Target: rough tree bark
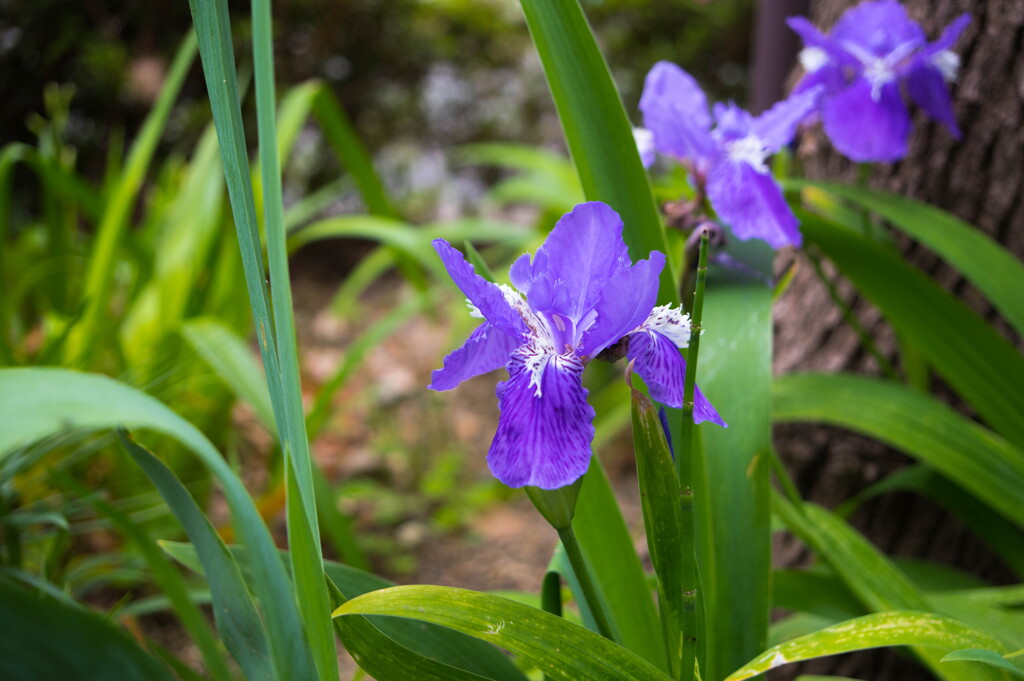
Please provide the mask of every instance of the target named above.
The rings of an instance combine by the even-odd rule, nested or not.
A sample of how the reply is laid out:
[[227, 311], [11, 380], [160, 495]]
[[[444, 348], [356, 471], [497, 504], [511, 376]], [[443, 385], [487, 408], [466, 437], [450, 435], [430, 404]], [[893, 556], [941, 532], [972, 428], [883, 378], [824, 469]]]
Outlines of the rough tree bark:
[[[1024, 0], [907, 0], [903, 3], [932, 39], [959, 14], [968, 11], [973, 19], [955, 47], [963, 59], [959, 82], [954, 91], [955, 111], [964, 136], [958, 142], [943, 128], [918, 116], [908, 158], [897, 164], [875, 166], [869, 184], [922, 200], [951, 212], [992, 236], [1020, 257], [1024, 255], [1024, 5]], [[812, 370], [878, 373], [878, 368], [860, 345], [805, 260], [792, 287], [776, 308], [776, 371], [782, 373]], [[953, 518], [925, 500], [906, 494], [889, 495], [863, 508], [854, 523], [877, 545], [890, 555], [929, 559], [965, 568], [997, 583], [1009, 579], [1005, 568]], [[777, 430], [777, 443], [804, 496], [829, 506], [849, 497], [906, 462], [905, 458], [871, 441], [828, 428], [789, 425]], [[880, 651], [801, 665], [800, 673], [828, 673], [864, 679], [902, 681], [933, 678], [897, 653]], [[924, 249], [906, 241], [903, 245], [907, 257], [993, 322], [1012, 342], [1022, 343], [966, 281]], [[810, 177], [855, 181], [855, 166], [832, 150], [820, 133], [810, 136], [799, 151]], [[895, 358], [893, 334], [879, 313], [839, 279], [837, 286], [890, 359]], [[810, 17], [818, 27], [830, 28], [843, 11], [856, 3], [852, 0], [811, 0]], [[808, 558], [796, 543], [781, 542], [776, 557], [789, 565]], [[791, 671], [773, 678], [792, 677]]]

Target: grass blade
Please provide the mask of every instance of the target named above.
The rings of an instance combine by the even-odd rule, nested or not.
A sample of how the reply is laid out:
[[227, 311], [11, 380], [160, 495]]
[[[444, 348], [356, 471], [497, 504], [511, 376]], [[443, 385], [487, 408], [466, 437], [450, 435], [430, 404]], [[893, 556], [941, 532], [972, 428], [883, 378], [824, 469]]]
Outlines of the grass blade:
[[311, 678], [314, 672], [305, 638], [295, 633], [302, 631], [301, 622], [287, 576], [271, 537], [245, 487], [210, 441], [197, 429], [151, 396], [104, 376], [52, 368], [0, 369], [0, 410], [9, 420], [9, 426], [0, 431], [0, 461], [15, 449], [52, 435], [76, 430], [87, 431], [119, 427], [152, 429], [174, 438], [193, 451], [220, 483], [240, 537], [251, 550], [252, 590], [264, 611], [270, 635], [271, 652], [280, 678]]
[[104, 321], [115, 270], [114, 258], [160, 138], [180, 89], [195, 57], [197, 40], [189, 35], [178, 50], [156, 103], [130, 150], [127, 163], [103, 214], [89, 261], [83, 293], [86, 310], [66, 346], [65, 365], [75, 366], [82, 360], [99, 336], [99, 324]]
[[210, 587], [215, 621], [227, 647], [241, 667], [247, 679], [275, 679], [269, 653], [269, 645], [266, 632], [252, 597], [243, 580], [240, 569], [217, 533], [184, 486], [169, 468], [155, 456], [122, 433], [121, 442], [138, 465], [143, 469], [183, 527], [196, 549]]

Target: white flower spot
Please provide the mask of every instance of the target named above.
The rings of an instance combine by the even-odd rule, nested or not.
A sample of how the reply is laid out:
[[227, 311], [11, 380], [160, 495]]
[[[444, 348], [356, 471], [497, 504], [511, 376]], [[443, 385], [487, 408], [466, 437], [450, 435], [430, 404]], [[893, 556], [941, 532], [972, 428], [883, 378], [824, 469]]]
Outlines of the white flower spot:
[[763, 140], [755, 135], [751, 134], [743, 138], [727, 143], [728, 156], [733, 160], [747, 163], [760, 173], [767, 173], [768, 169], [765, 162], [769, 154]]
[[684, 348], [688, 346], [691, 330], [689, 315], [682, 312], [681, 307], [675, 309], [669, 305], [663, 305], [653, 308], [647, 320], [636, 330], [641, 331], [655, 331], [663, 335], [680, 348]]
[[474, 318], [484, 319], [482, 314], [478, 307], [474, 304], [467, 298], [465, 300], [466, 304], [469, 309], [469, 315]]
[[931, 60], [932, 64], [939, 70], [943, 78], [948, 84], [957, 81], [961, 61], [959, 55], [949, 50], [942, 50], [932, 55]]
[[810, 46], [803, 49], [798, 56], [801, 65], [807, 73], [814, 73], [826, 65], [829, 61], [829, 57], [826, 51], [819, 47]]
[[780, 652], [776, 652], [771, 659], [769, 663], [771, 669], [787, 664], [790, 661]]
[[639, 127], [633, 129], [633, 133], [634, 141], [642, 158], [652, 156], [655, 152], [654, 139], [654, 135], [652, 131], [645, 128]]
[[877, 102], [880, 100], [882, 88], [886, 85], [895, 81], [897, 77], [895, 71], [887, 60], [883, 59], [873, 59], [865, 65], [864, 75], [871, 85], [871, 95], [873, 100]]

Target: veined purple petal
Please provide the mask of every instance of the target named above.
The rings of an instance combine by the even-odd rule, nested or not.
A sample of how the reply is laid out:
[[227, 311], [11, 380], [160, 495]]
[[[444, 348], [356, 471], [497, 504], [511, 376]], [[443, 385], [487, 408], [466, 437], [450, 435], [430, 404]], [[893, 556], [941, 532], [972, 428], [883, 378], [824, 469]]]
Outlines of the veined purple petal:
[[463, 345], [446, 356], [443, 363], [443, 368], [432, 372], [432, 381], [428, 388], [438, 391], [450, 390], [469, 378], [506, 366], [512, 353], [520, 344], [518, 340], [501, 331], [489, 322], [483, 322], [469, 337]]
[[652, 331], [642, 330], [630, 334], [627, 358], [634, 362], [634, 369], [647, 385], [651, 398], [668, 406], [678, 408], [682, 407], [685, 372], [685, 363], [677, 346], [662, 334]]
[[586, 401], [587, 391], [581, 383], [583, 364], [577, 356], [545, 354], [541, 349], [528, 345], [514, 352], [508, 366], [510, 377], [508, 381], [499, 383], [497, 391], [501, 413], [496, 433], [487, 457], [488, 464], [495, 477], [510, 487], [534, 486], [546, 489], [556, 489], [573, 483], [586, 472], [590, 464], [594, 411]]
[[830, 37], [841, 44], [854, 45], [878, 57], [884, 57], [908, 44], [919, 47], [925, 45], [926, 37], [921, 27], [908, 16], [904, 7], [895, 0], [869, 0], [847, 10], [840, 18], [831, 32]]
[[[630, 334], [627, 357], [634, 362], [634, 369], [644, 381], [653, 399], [675, 408], [681, 408], [683, 403], [686, 363], [675, 344], [659, 332], [650, 330], [644, 330]], [[709, 421], [723, 427], [728, 426], [696, 385], [695, 385], [693, 423]]]
[[751, 126], [754, 134], [763, 141], [768, 151], [774, 153], [790, 142], [795, 134], [797, 126], [807, 118], [817, 107], [818, 101], [822, 93], [822, 87], [818, 86], [792, 95], [786, 99], [777, 103], [754, 119]]
[[760, 172], [746, 162], [725, 159], [715, 165], [707, 177], [707, 190], [712, 206], [722, 221], [730, 225], [736, 237], [743, 240], [754, 238], [762, 239], [776, 249], [786, 246], [799, 246], [802, 242], [797, 220], [783, 198], [781, 189], [770, 174]]
[[648, 259], [639, 261], [630, 267], [622, 268], [610, 278], [596, 307], [597, 317], [596, 322], [583, 337], [579, 350], [580, 356], [594, 356], [639, 326], [648, 316], [656, 301], [659, 287], [659, 278], [665, 263], [665, 255], [654, 250]]
[[627, 247], [622, 238], [623, 224], [618, 214], [605, 204], [598, 202], [581, 203], [561, 218], [536, 254], [532, 266], [533, 279], [528, 297], [530, 305], [535, 311], [548, 315], [557, 314], [571, 320], [581, 334], [594, 322], [593, 311], [609, 278], [618, 270], [630, 262]]
[[525, 338], [528, 334], [528, 330], [520, 313], [510, 304], [501, 288], [478, 275], [471, 264], [467, 262], [462, 254], [443, 239], [435, 239], [432, 243], [450, 276], [463, 293], [480, 312], [484, 318], [499, 329], [512, 337]]
[[940, 69], [928, 62], [922, 60], [911, 70], [907, 79], [907, 91], [914, 102], [934, 119], [944, 124], [955, 138], [959, 139], [961, 134], [956, 122], [951, 99], [944, 76]]
[[711, 122], [705, 95], [692, 77], [681, 68], [669, 62], [662, 61], [655, 64], [647, 75], [639, 105], [643, 117], [644, 127], [653, 133], [655, 149], [662, 153], [696, 161], [713, 155], [715, 146], [710, 134]]
[[822, 108], [822, 119], [825, 131], [837, 150], [855, 162], [894, 161], [905, 156], [911, 127], [909, 115], [901, 97], [898, 84], [894, 82], [884, 85], [879, 89], [877, 101], [873, 96], [871, 83], [865, 78], [857, 78], [848, 88], [825, 101]]

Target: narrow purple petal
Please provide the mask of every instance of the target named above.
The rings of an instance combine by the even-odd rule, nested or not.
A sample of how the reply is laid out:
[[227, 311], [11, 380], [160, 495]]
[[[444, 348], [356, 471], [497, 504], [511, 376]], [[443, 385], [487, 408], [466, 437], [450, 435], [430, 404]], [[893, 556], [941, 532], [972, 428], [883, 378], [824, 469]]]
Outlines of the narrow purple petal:
[[628, 248], [622, 238], [623, 224], [618, 214], [605, 204], [598, 202], [581, 203], [561, 218], [536, 254], [533, 264], [534, 277], [528, 297], [531, 307], [538, 312], [561, 315], [574, 323], [582, 333], [593, 321], [592, 310], [598, 301], [609, 277], [629, 262]]
[[856, 60], [833, 39], [825, 35], [805, 17], [791, 17], [787, 19], [787, 25], [798, 34], [807, 48], [815, 48], [821, 51], [821, 57], [827, 59], [827, 64], [837, 67], [844, 65], [852, 65]]
[[752, 125], [753, 133], [764, 142], [765, 146], [770, 153], [774, 153], [790, 142], [794, 137], [797, 126], [815, 111], [823, 88], [819, 86], [792, 95], [785, 100], [777, 103], [754, 119]]
[[512, 353], [520, 344], [518, 340], [503, 332], [488, 322], [483, 322], [469, 337], [463, 345], [446, 356], [443, 363], [443, 368], [432, 372], [432, 381], [428, 387], [433, 390], [442, 391], [453, 389], [467, 379], [506, 366]]
[[825, 48], [831, 43], [830, 39], [823, 33], [811, 22], [806, 18], [802, 16], [788, 17], [786, 22], [791, 29], [798, 34], [806, 46], [812, 47]]
[[472, 304], [476, 306], [485, 319], [510, 336], [522, 338], [529, 333], [520, 313], [512, 307], [499, 287], [476, 274], [472, 265], [466, 261], [462, 254], [443, 239], [435, 239], [432, 243], [452, 279]]
[[939, 38], [934, 42], [928, 45], [924, 51], [925, 54], [931, 55], [943, 50], [948, 50], [955, 44], [963, 30], [971, 23], [971, 16], [966, 13], [959, 16], [945, 28]]
[[[662, 334], [655, 331], [646, 330], [630, 334], [630, 339], [627, 357], [634, 362], [634, 369], [644, 381], [652, 398], [671, 407], [681, 408], [683, 403], [686, 363], [675, 344]], [[709, 421], [723, 427], [728, 426], [696, 385], [695, 385], [693, 423]]]
[[525, 346], [514, 352], [508, 366], [510, 379], [498, 385], [497, 391], [501, 413], [496, 433], [487, 457], [488, 464], [495, 477], [510, 487], [534, 486], [546, 489], [556, 489], [573, 483], [586, 472], [590, 464], [594, 411], [586, 401], [587, 391], [580, 382], [584, 364], [575, 356], [542, 355], [534, 346]]
[[874, 0], [862, 3], [844, 12], [831, 32], [830, 37], [841, 43], [851, 43], [879, 57], [883, 57], [907, 44], [923, 46], [927, 40], [921, 27], [908, 16], [904, 7], [895, 0]]
[[798, 222], [783, 197], [781, 189], [770, 174], [759, 172], [747, 162], [726, 159], [715, 165], [708, 176], [707, 190], [712, 206], [722, 221], [730, 225], [735, 236], [743, 240], [754, 238], [762, 239], [776, 249], [788, 246], [798, 246], [803, 242], [798, 227]]
[[692, 77], [679, 66], [663, 61], [655, 64], [647, 75], [639, 105], [643, 117], [644, 127], [653, 132], [655, 149], [659, 152], [697, 161], [713, 155], [715, 147], [710, 135], [711, 121], [705, 95]]
[[636, 328], [647, 319], [656, 301], [660, 282], [659, 278], [665, 263], [665, 255], [655, 250], [647, 260], [641, 260], [630, 267], [622, 269], [611, 277], [596, 307], [597, 320], [584, 336], [578, 352], [583, 356], [594, 356]]
[[951, 99], [944, 76], [939, 69], [927, 62], [921, 62], [911, 70], [907, 80], [907, 91], [914, 102], [934, 119], [944, 124], [955, 138], [959, 139], [961, 134], [956, 122]]
[[725, 428], [729, 426], [720, 415], [708, 399], [703, 394], [695, 384], [693, 423], [710, 422]]
[[910, 118], [896, 83], [889, 83], [880, 88], [877, 101], [872, 96], [872, 85], [864, 78], [856, 78], [850, 86], [840, 93], [827, 99], [822, 108], [822, 119], [825, 131], [837, 150], [855, 162], [894, 161], [905, 156], [911, 127]]

